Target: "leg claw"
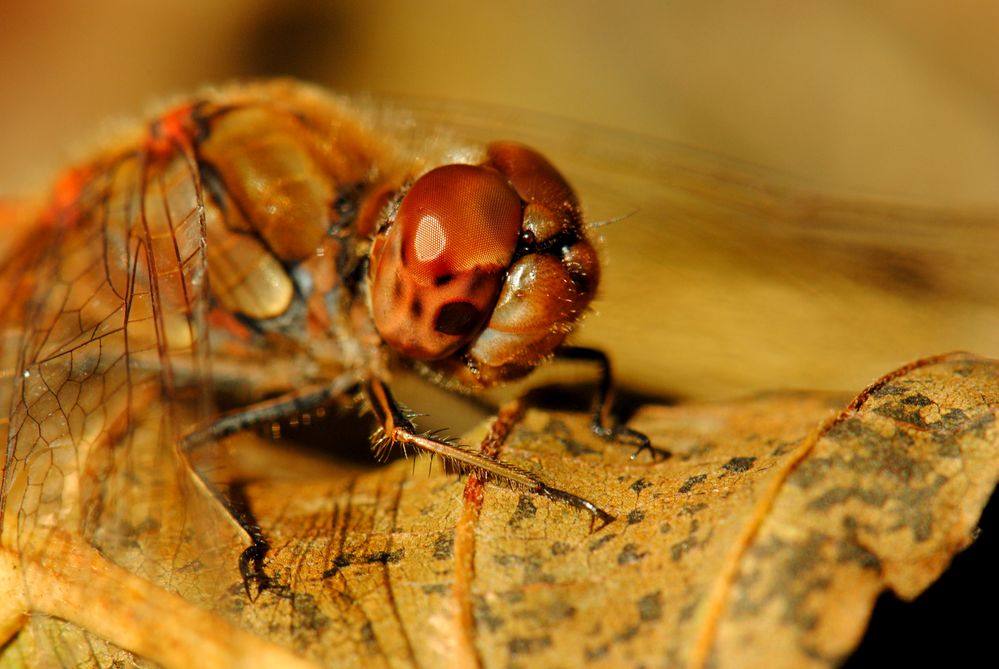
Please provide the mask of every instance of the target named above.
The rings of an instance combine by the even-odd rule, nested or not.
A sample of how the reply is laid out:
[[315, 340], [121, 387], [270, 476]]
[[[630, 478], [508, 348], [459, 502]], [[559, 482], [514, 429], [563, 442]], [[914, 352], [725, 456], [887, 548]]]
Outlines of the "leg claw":
[[593, 430], [596, 434], [606, 440], [621, 443], [635, 445], [637, 449], [631, 454], [630, 459], [635, 460], [643, 451], [648, 451], [653, 461], [662, 461], [671, 455], [668, 451], [653, 446], [645, 434], [627, 427], [618, 425], [612, 428], [608, 428], [598, 425], [594, 425]]

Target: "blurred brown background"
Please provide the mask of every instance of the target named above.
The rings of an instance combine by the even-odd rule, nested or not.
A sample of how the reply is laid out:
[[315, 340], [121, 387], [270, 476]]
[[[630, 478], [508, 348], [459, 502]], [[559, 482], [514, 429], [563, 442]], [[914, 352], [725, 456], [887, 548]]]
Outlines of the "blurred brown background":
[[[344, 91], [418, 95], [512, 106], [648, 135], [787, 172], [825, 192], [940, 204], [989, 217], [999, 208], [999, 10], [985, 0], [844, 2], [823, 6], [774, 0], [687, 3], [627, 1], [604, 3], [570, 1], [469, 3], [436, 1], [359, 3], [292, 0], [174, 0], [169, 3], [52, 0], [46, 3], [0, 3], [0, 193], [33, 191], [109, 118], [140, 115], [150, 104], [207, 83], [245, 76], [292, 74]], [[862, 318], [842, 314], [857, 286], [835, 283], [815, 288], [817, 277], [794, 274], [815, 293], [719, 301], [718, 291], [743, 289], [723, 274], [709, 295], [698, 278], [676, 289], [677, 276], [656, 273], [667, 261], [672, 229], [647, 206], [635, 220], [607, 227], [609, 267], [603, 303], [583, 334], [613, 349], [626, 379], [641, 390], [679, 395], [717, 396], [782, 385], [857, 388], [913, 356], [964, 347], [999, 356], [995, 305], [978, 294], [961, 307], [959, 327], [928, 329], [926, 318], [951, 318], [950, 312], [917, 313], [871, 301]], [[924, 250], [955, 231], [944, 221], [918, 241]], [[881, 341], [864, 345], [869, 317]], [[760, 283], [759, 296], [780, 284]], [[781, 252], [794, 265], [793, 245]], [[892, 246], [893, 239], [879, 239], [879, 250]], [[793, 318], [805, 310], [808, 323]]]

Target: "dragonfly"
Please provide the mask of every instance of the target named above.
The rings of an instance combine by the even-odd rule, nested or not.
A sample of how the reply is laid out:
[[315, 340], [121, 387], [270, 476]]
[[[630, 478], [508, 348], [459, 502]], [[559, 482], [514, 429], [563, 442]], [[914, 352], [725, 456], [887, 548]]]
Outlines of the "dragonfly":
[[[512, 141], [398, 152], [343, 101], [302, 84], [280, 81], [216, 90], [168, 110], [128, 140], [65, 172], [34, 216], [30, 234], [12, 245], [0, 271], [4, 291], [1, 402], [3, 410], [2, 540], [25, 560], [45, 560], [60, 537], [77, 536], [129, 568], [162, 584], [172, 569], [133, 547], [153, 519], [160, 535], [178, 539], [190, 528], [169, 521], [155, 499], [185, 499], [198, 494], [215, 499], [246, 537], [239, 564], [250, 600], [270, 583], [263, 567], [269, 544], [249, 511], [202, 473], [197, 461], [224, 437], [258, 426], [311, 418], [360, 394], [378, 422], [373, 449], [382, 459], [395, 447], [424, 451], [455, 466], [580, 509], [604, 525], [614, 517], [580, 495], [550, 485], [534, 474], [442, 436], [418, 431], [415, 414], [395, 400], [389, 384], [393, 368], [406, 367], [449, 389], [471, 393], [522, 377], [553, 358], [590, 362], [599, 369], [592, 429], [602, 437], [653, 452], [647, 437], [613, 420], [610, 362], [602, 351], [564, 343], [597, 292], [601, 266], [576, 194], [558, 170], [538, 151]], [[189, 489], [185, 494], [157, 494], [170, 486]]]
[[[219, 598], [206, 574], [241, 570], [248, 600], [272, 585], [265, 571], [268, 542], [235, 488], [223, 491], [216, 482], [240, 455], [226, 452], [227, 439], [259, 425], [317, 418], [330, 407], [363, 394], [380, 427], [374, 446], [381, 453], [393, 443], [419, 449], [578, 509], [605, 523], [611, 514], [577, 491], [555, 487], [539, 476], [416, 428], [414, 416], [394, 399], [389, 380], [396, 367], [407, 367], [455, 391], [478, 391], [517, 379], [554, 357], [581, 360], [599, 369], [593, 425], [599, 434], [647, 450], [643, 436], [613, 421], [610, 365], [598, 346], [626, 337], [637, 344], [616, 359], [629, 377], [655, 376], [654, 391], [702, 396], [779, 385], [802, 385], [797, 370], [818, 370], [821, 379], [848, 366], [833, 334], [842, 329], [855, 357], [859, 332], [907, 359], [958, 345], [988, 353], [995, 344], [992, 250], [999, 246], [994, 216], [869, 199], [826, 197], [725, 160], [624, 135], [605, 136], [559, 122], [512, 123], [500, 112], [403, 100], [404, 114], [283, 81], [218, 88], [170, 109], [62, 175], [46, 200], [8, 213], [26, 225], [20, 241], [5, 242], [0, 353], [4, 454], [1, 546], [22, 566], [37, 564], [64, 575], [63, 561], [91, 574], [108, 559], [121, 583], [135, 576], [209, 607]], [[598, 263], [594, 239], [598, 232], [629, 249], [630, 262]], [[600, 317], [588, 319], [577, 346], [564, 341], [594, 304], [598, 284], [618, 292], [595, 305]], [[60, 618], [32, 581], [23, 567], [27, 603]], [[481, 232], [453, 225], [454, 217], [478, 220], [484, 209], [501, 224]], [[806, 335], [787, 340], [786, 311], [814, 324]], [[782, 352], [777, 374], [762, 372], [766, 347]], [[870, 349], [871, 377], [897, 363]], [[628, 294], [646, 305], [639, 320], [619, 307]], [[580, 217], [586, 203], [589, 221], [625, 220], [596, 229]], [[902, 327], [931, 320], [952, 329]], [[494, 142], [517, 125], [517, 142]], [[581, 203], [575, 192], [603, 195]], [[197, 568], [203, 578], [182, 578]]]

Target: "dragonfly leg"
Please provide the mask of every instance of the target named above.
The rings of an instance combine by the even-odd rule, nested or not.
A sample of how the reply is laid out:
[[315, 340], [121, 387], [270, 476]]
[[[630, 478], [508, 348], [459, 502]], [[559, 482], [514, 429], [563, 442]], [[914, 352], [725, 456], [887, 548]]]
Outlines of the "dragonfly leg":
[[239, 567], [247, 597], [252, 601], [275, 583], [264, 571], [264, 561], [271, 547], [253, 513], [245, 491], [245, 482], [231, 482], [224, 491], [206, 477], [194, 466], [191, 456], [196, 449], [235, 433], [263, 425], [282, 421], [332, 404], [358, 385], [354, 375], [343, 375], [328, 383], [310, 386], [287, 394], [224, 413], [204, 424], [196, 427], [181, 439], [181, 453], [196, 484], [215, 498], [233, 521], [246, 535], [250, 545], [240, 554]]
[[653, 459], [668, 457], [668, 452], [653, 446], [645, 434], [617, 423], [612, 415], [613, 401], [613, 379], [610, 361], [607, 355], [601, 350], [587, 347], [563, 346], [556, 351], [556, 358], [565, 360], [584, 361], [596, 364], [600, 371], [596, 394], [594, 398], [591, 428], [594, 433], [605, 439], [621, 442], [635, 446], [635, 450], [630, 457], [634, 459], [644, 451], [648, 451]]
[[245, 482], [238, 482], [228, 487], [228, 494], [219, 498], [226, 510], [246, 533], [250, 540], [250, 545], [241, 552], [239, 559], [239, 568], [247, 598], [254, 602], [259, 594], [273, 585], [273, 579], [264, 571], [264, 560], [270, 549], [270, 544], [264, 535], [245, 493]]
[[364, 388], [373, 412], [381, 426], [374, 448], [379, 455], [392, 446], [398, 445], [404, 448], [411, 446], [431, 454], [439, 456], [465, 470], [473, 470], [486, 479], [498, 480], [527, 490], [531, 492], [587, 512], [601, 528], [614, 520], [613, 516], [586, 499], [548, 485], [529, 472], [502, 461], [486, 453], [476, 452], [461, 444], [431, 435], [418, 434], [412, 420], [412, 414], [401, 407], [394, 398], [386, 384], [378, 378], [372, 378], [366, 383]]

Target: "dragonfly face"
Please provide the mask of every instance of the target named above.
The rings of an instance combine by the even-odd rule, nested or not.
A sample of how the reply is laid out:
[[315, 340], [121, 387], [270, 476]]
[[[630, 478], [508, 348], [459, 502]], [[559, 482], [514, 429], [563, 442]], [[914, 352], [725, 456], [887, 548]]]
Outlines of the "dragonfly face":
[[437, 168], [418, 178], [383, 225], [372, 247], [370, 267], [372, 316], [382, 338], [402, 355], [418, 361], [443, 384], [477, 388], [525, 375], [559, 346], [594, 297], [599, 275], [597, 256], [585, 233], [575, 194], [557, 171], [539, 153], [517, 144], [492, 144], [482, 165], [450, 165]]

